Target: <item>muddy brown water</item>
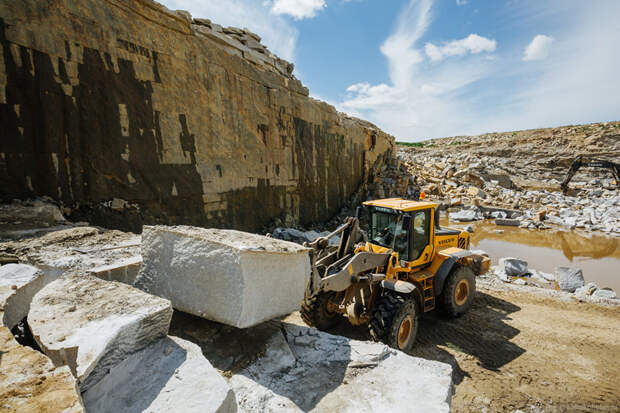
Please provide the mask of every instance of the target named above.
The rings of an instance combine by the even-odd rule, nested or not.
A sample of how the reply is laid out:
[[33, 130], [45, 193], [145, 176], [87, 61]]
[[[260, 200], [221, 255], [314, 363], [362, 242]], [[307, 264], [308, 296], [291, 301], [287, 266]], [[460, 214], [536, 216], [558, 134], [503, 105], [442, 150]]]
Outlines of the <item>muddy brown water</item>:
[[[596, 235], [583, 234], [573, 231], [533, 230], [512, 227], [497, 226], [491, 221], [481, 221], [471, 223], [475, 231], [471, 236], [471, 249], [482, 249], [489, 254], [494, 266], [500, 258], [510, 256], [527, 261], [529, 268], [553, 274], [555, 268], [560, 266], [577, 267], [582, 269], [586, 282], [594, 281], [599, 287], [610, 287], [620, 294], [620, 239]], [[455, 227], [466, 227], [465, 223], [449, 222], [444, 218], [441, 225]], [[497, 230], [504, 230], [498, 234]]]

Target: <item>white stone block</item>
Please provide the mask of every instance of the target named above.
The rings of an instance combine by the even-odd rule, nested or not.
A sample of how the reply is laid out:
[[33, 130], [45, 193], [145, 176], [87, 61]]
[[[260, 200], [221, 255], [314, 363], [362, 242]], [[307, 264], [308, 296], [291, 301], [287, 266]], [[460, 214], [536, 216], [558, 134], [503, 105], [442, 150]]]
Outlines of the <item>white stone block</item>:
[[92, 276], [66, 275], [50, 283], [34, 296], [28, 318], [29, 325], [35, 339], [44, 353], [51, 358], [55, 365], [68, 365], [78, 380], [81, 391], [85, 391], [103, 377], [111, 367], [117, 364], [130, 354], [144, 348], [167, 334], [172, 313], [172, 308], [169, 301], [158, 297], [152, 296], [127, 285], [115, 282], [108, 282]]
[[28, 315], [31, 301], [36, 293], [55, 278], [51, 275], [47, 274], [32, 266], [23, 264], [8, 264], [0, 267], [0, 313], [3, 325], [11, 329]]
[[135, 283], [136, 287], [155, 295], [170, 299], [174, 308], [204, 318], [242, 328], [249, 327], [270, 319], [296, 311], [302, 302], [305, 288], [310, 275], [310, 261], [307, 249], [297, 244], [239, 231], [187, 227], [145, 226], [142, 235], [142, 252], [143, 264]]
[[238, 399], [240, 409], [244, 411], [282, 412], [449, 412], [453, 392], [452, 369], [448, 364], [410, 356], [379, 343], [358, 341], [321, 332], [315, 329], [282, 323], [282, 330], [274, 333], [265, 346], [265, 353], [250, 366], [232, 376], [230, 383]]
[[113, 412], [136, 413], [147, 411], [152, 413], [187, 412], [207, 413], [212, 412], [224, 413], [236, 411], [237, 406], [234, 393], [226, 381], [202, 354], [201, 349], [195, 344], [176, 337], [165, 337], [143, 349], [132, 354], [110, 369], [110, 372], [83, 394], [84, 403], [89, 413], [102, 413]]

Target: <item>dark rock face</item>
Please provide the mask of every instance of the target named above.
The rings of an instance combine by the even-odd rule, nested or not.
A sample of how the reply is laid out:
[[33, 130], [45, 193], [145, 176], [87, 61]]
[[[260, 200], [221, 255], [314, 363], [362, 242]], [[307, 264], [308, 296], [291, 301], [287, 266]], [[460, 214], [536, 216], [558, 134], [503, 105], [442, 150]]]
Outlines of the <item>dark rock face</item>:
[[184, 224], [257, 230], [274, 219], [289, 217], [302, 224], [325, 220], [337, 212], [346, 200], [369, 180], [393, 150], [393, 138], [368, 123], [339, 114], [333, 107], [307, 97], [307, 89], [285, 70], [289, 64], [268, 53], [267, 48], [249, 49], [235, 39], [247, 36], [236, 32], [234, 38], [205, 26], [190, 25], [187, 19], [147, 0], [55, 0], [47, 2], [20, 0], [0, 3], [0, 198], [6, 199], [46, 195], [58, 201], [71, 216], [107, 226], [139, 231], [144, 223]]

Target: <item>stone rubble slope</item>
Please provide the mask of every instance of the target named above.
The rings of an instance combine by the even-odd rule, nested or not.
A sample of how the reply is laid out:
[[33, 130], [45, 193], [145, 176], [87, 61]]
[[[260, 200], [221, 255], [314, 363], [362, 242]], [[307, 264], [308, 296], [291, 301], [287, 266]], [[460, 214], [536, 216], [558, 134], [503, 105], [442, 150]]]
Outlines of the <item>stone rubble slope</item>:
[[265, 353], [250, 366], [234, 374], [230, 380], [242, 411], [285, 412], [317, 411], [364, 412], [448, 412], [453, 391], [452, 368], [447, 364], [413, 357], [379, 343], [358, 341], [322, 332], [315, 329], [285, 323], [281, 323], [265, 346]]
[[[451, 207], [471, 206], [478, 211], [482, 208], [495, 207], [513, 211], [508, 218], [519, 218], [521, 226], [533, 229], [543, 229], [554, 226], [602, 233], [620, 237], [620, 193], [614, 185], [610, 172], [605, 169], [581, 168], [571, 181], [569, 195], [560, 193], [560, 184], [566, 175], [572, 161], [580, 154], [620, 162], [620, 122], [607, 123], [502, 133], [494, 133], [470, 137], [457, 137], [437, 139], [421, 142], [421, 147], [400, 147], [398, 157], [406, 163], [416, 185], [434, 198]], [[494, 216], [501, 219], [508, 216]]]
[[0, 411], [9, 413], [40, 413], [45, 412], [84, 413], [84, 409], [78, 388], [76, 380], [67, 366], [55, 367], [49, 358], [34, 349], [19, 345], [7, 327], [0, 326]]
[[109, 373], [83, 394], [84, 403], [89, 413], [104, 413], [113, 412], [136, 413], [145, 411], [166, 413], [175, 411], [184, 412], [203, 412], [232, 413], [236, 411], [237, 406], [234, 393], [220, 373], [211, 366], [197, 345], [176, 337], [165, 337], [137, 352], [131, 354], [110, 369]]
[[145, 226], [142, 235], [142, 265], [134, 286], [147, 292], [170, 300], [174, 308], [194, 315], [241, 328], [245, 328], [276, 317], [288, 314], [298, 309], [310, 274], [310, 262], [307, 249], [293, 243], [239, 231], [197, 228], [185, 226], [168, 227], [162, 226]]
[[72, 274], [64, 276], [49, 284], [35, 295], [28, 317], [29, 326], [37, 343], [45, 354], [52, 359], [55, 365], [68, 365], [78, 380], [81, 391], [85, 391], [107, 374], [108, 370], [130, 354], [143, 348], [167, 334], [172, 313], [172, 308], [169, 301], [148, 294], [121, 283], [103, 281], [95, 277]]

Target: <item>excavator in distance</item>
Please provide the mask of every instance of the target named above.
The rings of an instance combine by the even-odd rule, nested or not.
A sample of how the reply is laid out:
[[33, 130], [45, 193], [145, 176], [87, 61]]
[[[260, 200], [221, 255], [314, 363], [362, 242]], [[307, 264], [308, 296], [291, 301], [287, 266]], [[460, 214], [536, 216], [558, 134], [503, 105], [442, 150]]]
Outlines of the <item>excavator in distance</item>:
[[[416, 340], [419, 318], [423, 313], [438, 309], [448, 316], [460, 316], [468, 310], [474, 298], [476, 285], [475, 276], [487, 272], [490, 266], [489, 257], [473, 254], [469, 249], [469, 232], [439, 226], [439, 204], [427, 201], [391, 198], [365, 202], [358, 210], [355, 217], [348, 218], [346, 223], [328, 235], [305, 244], [310, 249], [312, 271], [300, 312], [305, 323], [322, 330], [331, 329], [344, 315], [352, 325], [367, 324], [372, 338], [404, 351], [410, 351]], [[364, 240], [358, 223], [363, 210], [367, 215], [369, 226], [368, 237]], [[329, 239], [341, 234], [339, 246], [329, 246]]]
[[604, 168], [610, 169], [611, 172], [616, 182], [616, 186], [620, 189], [620, 164], [607, 160], [595, 159], [580, 155], [573, 161], [565, 178], [561, 184], [561, 188], [564, 194], [567, 194], [569, 189], [568, 184], [576, 173], [581, 167]]

